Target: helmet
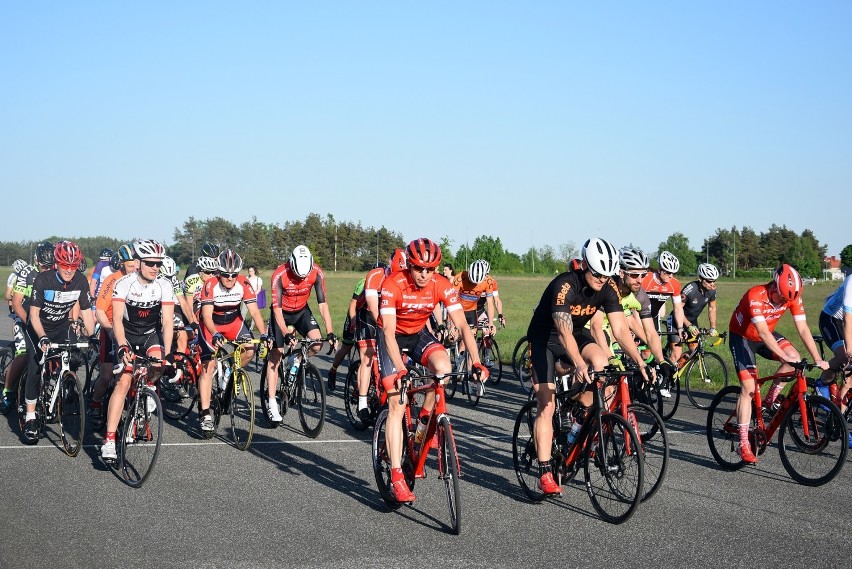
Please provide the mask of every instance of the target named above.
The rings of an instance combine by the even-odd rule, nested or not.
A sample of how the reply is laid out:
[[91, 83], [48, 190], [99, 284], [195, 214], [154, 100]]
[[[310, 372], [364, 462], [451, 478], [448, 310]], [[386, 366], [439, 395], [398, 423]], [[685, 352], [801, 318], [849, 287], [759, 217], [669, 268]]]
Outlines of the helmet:
[[54, 254], [54, 245], [47, 242], [43, 242], [38, 244], [34, 255], [36, 263], [45, 267], [54, 265], [55, 261]]
[[719, 272], [716, 266], [712, 264], [706, 263], [701, 263], [698, 268], [698, 276], [702, 279], [709, 281], [716, 281], [719, 277]]
[[614, 246], [607, 241], [599, 238], [591, 238], [584, 243], [581, 252], [581, 256], [591, 270], [596, 273], [606, 276], [614, 276], [619, 270], [619, 255]]
[[803, 287], [803, 282], [798, 272], [791, 266], [787, 264], [783, 264], [774, 272], [774, 279], [779, 295], [789, 301], [795, 300], [801, 295]]
[[13, 262], [12, 266], [13, 270], [15, 273], [19, 273], [26, 268], [27, 264], [25, 260], [22, 259], [18, 259]]
[[290, 258], [289, 265], [292, 271], [301, 278], [305, 278], [310, 272], [314, 264], [314, 260], [312, 255], [307, 247], [303, 245], [298, 245], [293, 251]]
[[112, 258], [113, 253], [112, 249], [108, 248], [102, 248], [99, 254], [99, 259], [102, 260], [108, 260]]
[[373, 269], [381, 268], [382, 269], [386, 270], [388, 269], [388, 265], [385, 263], [380, 261], [374, 264]]
[[658, 260], [660, 269], [667, 272], [674, 274], [678, 272], [680, 265], [679, 261], [675, 255], [667, 251], [662, 251], [659, 256]]
[[133, 248], [132, 244], [128, 243], [120, 246], [117, 253], [122, 263], [134, 260], [134, 255]]
[[174, 259], [166, 255], [163, 259], [163, 265], [160, 267], [159, 272], [162, 276], [169, 278], [173, 277], [177, 273], [177, 268]]
[[165, 256], [165, 250], [162, 244], [154, 240], [141, 240], [133, 243], [133, 249], [136, 257], [140, 259], [148, 259], [150, 258], [162, 260]]
[[440, 265], [442, 257], [440, 246], [436, 243], [427, 238], [420, 238], [410, 242], [406, 249], [407, 262], [408, 266], [414, 265], [427, 268], [435, 268]]
[[482, 259], [473, 261], [468, 269], [468, 278], [472, 283], [477, 284], [483, 281], [490, 270], [490, 266], [488, 262]]
[[204, 272], [213, 273], [218, 271], [219, 264], [217, 258], [203, 256], [198, 258], [197, 265], [199, 269]]
[[78, 270], [82, 272], [85, 272], [87, 268], [87, 261], [85, 257], [82, 257], [79, 266], [78, 265]]
[[650, 264], [649, 258], [641, 249], [627, 246], [629, 247], [623, 247], [619, 252], [620, 267], [624, 270], [644, 270], [648, 268]]
[[218, 245], [208, 242], [204, 242], [201, 247], [201, 256], [216, 258], [220, 253], [220, 249]]
[[407, 265], [405, 251], [403, 248], [396, 248], [393, 253], [389, 261], [390, 273], [395, 273], [403, 270], [407, 268]]
[[110, 259], [110, 268], [114, 271], [120, 270], [122, 264], [122, 260], [118, 252], [114, 252]]
[[221, 272], [228, 273], [237, 273], [242, 269], [243, 261], [240, 255], [230, 249], [225, 249], [218, 257], [218, 268]]
[[82, 253], [79, 247], [73, 242], [65, 240], [65, 241], [58, 241], [54, 247], [54, 258], [56, 263], [63, 265], [72, 266], [77, 269], [83, 259]]

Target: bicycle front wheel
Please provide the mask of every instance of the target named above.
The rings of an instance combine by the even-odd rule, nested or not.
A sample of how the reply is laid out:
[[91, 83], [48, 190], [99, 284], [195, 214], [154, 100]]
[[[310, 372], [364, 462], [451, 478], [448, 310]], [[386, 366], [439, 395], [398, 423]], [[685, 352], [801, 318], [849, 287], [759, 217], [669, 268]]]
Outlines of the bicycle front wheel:
[[[594, 431], [587, 443], [585, 466], [585, 478], [587, 491], [595, 509], [605, 521], [618, 525], [629, 519], [635, 512], [643, 495], [644, 465], [639, 438], [627, 420], [616, 414], [608, 413], [600, 416], [600, 426], [602, 438]], [[593, 429], [597, 430], [598, 425], [593, 425]]]
[[121, 435], [120, 472], [123, 480], [132, 487], [141, 487], [153, 471], [160, 448], [163, 418], [161, 402], [154, 389], [149, 387], [143, 387], [129, 403]]
[[628, 408], [628, 412], [631, 424], [639, 437], [642, 446], [644, 465], [644, 491], [641, 501], [646, 501], [658, 491], [665, 477], [669, 458], [669, 447], [667, 431], [663, 420], [653, 408], [645, 404], [637, 403], [631, 403]]
[[[848, 435], [846, 423], [839, 409], [829, 400], [820, 396], [809, 396], [805, 402], [806, 417], [802, 417], [799, 404], [795, 401], [781, 422], [778, 442], [781, 461], [785, 469], [793, 479], [802, 484], [810, 486], [822, 485], [832, 480], [838, 473], [844, 464], [848, 450]], [[806, 423], [808, 428], [807, 437], [803, 429]]]
[[496, 340], [492, 335], [481, 339], [478, 346], [480, 359], [485, 366], [489, 369], [490, 379], [496, 385], [500, 383], [502, 376], [502, 367], [500, 359], [500, 355], [499, 346]]
[[[673, 417], [679, 405], [681, 386], [680, 376], [672, 378], [663, 377], [662, 381], [656, 385], [650, 387], [650, 394], [652, 401], [651, 406], [656, 408], [663, 420], [667, 421]], [[668, 396], [663, 394], [668, 392]]]
[[62, 377], [58, 399], [58, 409], [60, 433], [64, 451], [68, 456], [75, 457], [81, 449], [85, 431], [85, 416], [84, 399], [76, 374], [68, 372]]
[[443, 416], [438, 420], [437, 433], [439, 448], [438, 464], [439, 478], [444, 480], [452, 532], [456, 535], [460, 535], [461, 523], [460, 490], [460, 467], [451, 425], [448, 417]]
[[[398, 509], [402, 504], [397, 501], [391, 490], [391, 463], [386, 444], [386, 433], [388, 418], [388, 410], [384, 409], [379, 415], [375, 424], [372, 442], [372, 464], [377, 487], [384, 502], [392, 509]], [[409, 433], [403, 420], [403, 443], [402, 468], [406, 481], [410, 489], [413, 490], [415, 481], [413, 464], [408, 453], [408, 441]]]
[[528, 498], [537, 502], [541, 501], [546, 497], [541, 491], [538, 484], [541, 473], [535, 444], [534, 427], [537, 416], [537, 401], [529, 401], [522, 407], [515, 422], [512, 441], [513, 463], [518, 481]]
[[297, 396], [300, 422], [306, 435], [315, 439], [320, 433], [324, 425], [326, 406], [326, 396], [324, 384], [319, 370], [311, 362], [304, 362], [299, 372], [299, 384], [297, 388]]
[[726, 365], [720, 356], [711, 352], [699, 355], [690, 362], [685, 374], [684, 385], [686, 393], [691, 403], [696, 407], [702, 409], [708, 409], [712, 400], [703, 390], [717, 390], [728, 386], [728, 373]]
[[[731, 386], [721, 390], [711, 402], [707, 418], [706, 433], [709, 447], [712, 455], [719, 465], [725, 470], [736, 470], [741, 468], [746, 464], [739, 455], [740, 439], [737, 415], [737, 404], [741, 389], [737, 386]], [[752, 418], [756, 411], [752, 402]]]
[[531, 348], [526, 336], [522, 336], [517, 343], [513, 351], [512, 362], [513, 372], [518, 379], [522, 389], [527, 392], [532, 392], [532, 381]]
[[250, 378], [243, 368], [234, 369], [231, 385], [233, 390], [230, 408], [231, 435], [235, 445], [240, 450], [246, 450], [250, 445], [253, 434], [255, 407], [253, 387]]

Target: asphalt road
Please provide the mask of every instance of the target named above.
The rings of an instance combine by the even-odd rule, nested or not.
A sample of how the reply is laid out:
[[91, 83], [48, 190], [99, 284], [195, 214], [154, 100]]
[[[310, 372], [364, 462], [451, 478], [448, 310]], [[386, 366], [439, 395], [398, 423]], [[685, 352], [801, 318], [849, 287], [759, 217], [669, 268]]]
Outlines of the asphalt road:
[[[757, 466], [733, 473], [721, 471], [710, 456], [704, 433], [705, 414], [685, 402], [669, 425], [671, 459], [662, 489], [625, 524], [614, 526], [599, 520], [580, 481], [571, 483], [561, 498], [534, 504], [525, 498], [515, 478], [511, 456], [511, 432], [518, 409], [525, 398], [507, 367], [500, 386], [489, 386], [479, 406], [473, 410], [458, 394], [449, 404], [462, 465], [462, 535], [450, 535], [443, 486], [431, 468], [427, 479], [416, 482], [416, 504], [390, 512], [377, 493], [370, 463], [370, 431], [356, 432], [350, 429], [338, 390], [330, 396], [326, 427], [316, 441], [302, 436], [296, 414], [287, 414], [283, 427], [271, 431], [260, 418], [250, 450], [241, 453], [223, 439], [201, 440], [194, 413], [188, 426], [168, 423], [156, 471], [141, 489], [132, 489], [103, 467], [98, 457], [98, 440], [90, 436], [81, 455], [70, 459], [60, 450], [57, 433], [52, 431], [35, 447], [22, 445], [14, 412], [0, 421], [0, 475], [3, 481], [0, 541], [0, 567], [373, 567], [474, 567], [563, 566], [638, 567], [667, 565], [696, 567], [787, 566], [796, 562], [811, 566], [847, 566], [851, 469], [847, 466], [833, 482], [819, 488], [803, 487], [787, 477], [773, 444]], [[314, 359], [325, 370], [327, 358]]]

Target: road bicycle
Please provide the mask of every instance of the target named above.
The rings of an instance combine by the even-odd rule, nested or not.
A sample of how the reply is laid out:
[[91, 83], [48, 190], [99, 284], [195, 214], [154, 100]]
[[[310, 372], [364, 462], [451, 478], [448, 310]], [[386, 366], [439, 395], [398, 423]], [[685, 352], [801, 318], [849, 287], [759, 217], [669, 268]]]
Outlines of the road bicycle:
[[[452, 373], [439, 377], [416, 366], [403, 381], [399, 396], [399, 402], [406, 405], [403, 422], [402, 469], [409, 488], [413, 490], [417, 479], [427, 478], [425, 467], [433, 439], [436, 438], [438, 455], [437, 462], [438, 478], [444, 482], [452, 533], [459, 535], [461, 527], [460, 477], [461, 471], [452, 426], [447, 412], [444, 383], [457, 374]], [[384, 409], [377, 418], [372, 439], [372, 463], [377, 486], [382, 498], [391, 509], [398, 509], [402, 504], [397, 501], [391, 489], [391, 464], [386, 445], [388, 410]], [[421, 442], [416, 442], [415, 434], [422, 402], [429, 391], [435, 391], [435, 405], [429, 414], [427, 427]]]
[[347, 374], [344, 388], [345, 410], [349, 420], [355, 430], [363, 430], [374, 424], [387, 399], [387, 394], [380, 386], [377, 357], [373, 357], [370, 372], [367, 400], [368, 415], [366, 421], [362, 421], [358, 412], [359, 391], [358, 386], [358, 372], [360, 364], [360, 360], [355, 361], [350, 367]]
[[[278, 365], [278, 378], [275, 396], [280, 415], [284, 417], [291, 406], [296, 406], [303, 431], [307, 437], [316, 438], [322, 430], [325, 421], [326, 401], [325, 387], [320, 371], [309, 359], [312, 346], [324, 344], [324, 339], [299, 339], [295, 348], [287, 352]], [[268, 421], [269, 403], [267, 368], [265, 364], [261, 370], [260, 389], [260, 398], [263, 415], [270, 428], [278, 427], [280, 423]]]
[[[569, 389], [567, 381], [557, 381], [555, 401], [556, 407], [553, 417], [553, 434], [549, 461], [556, 479], [560, 485], [573, 479], [582, 467], [584, 471], [586, 489], [594, 508], [605, 521], [616, 524], [623, 523], [634, 514], [644, 494], [644, 462], [641, 441], [630, 421], [618, 414], [608, 412], [604, 393], [608, 386], [617, 386], [624, 376], [624, 371], [607, 367], [604, 371], [590, 371], [594, 398], [592, 406], [585, 412], [585, 418], [573, 444], [568, 440], [569, 432], [562, 426], [568, 416], [575, 417], [581, 413], [581, 405], [572, 399], [586, 389], [587, 383]], [[531, 401], [523, 406], [515, 422], [512, 439], [514, 468], [519, 482], [526, 495], [533, 501], [541, 501], [547, 496], [537, 487], [541, 471], [534, 439], [534, 426], [538, 415], [537, 402]]]
[[[214, 357], [216, 364], [213, 372], [210, 410], [213, 414], [214, 430], [209, 436], [213, 436], [218, 428], [222, 415], [228, 414], [230, 418], [230, 437], [237, 449], [245, 451], [249, 448], [253, 434], [255, 414], [254, 393], [250, 377], [242, 365], [242, 356], [248, 346], [261, 344], [261, 340], [248, 337], [244, 337], [233, 340], [227, 340], [216, 350]], [[199, 398], [199, 415], [201, 411]], [[232, 351], [226, 350], [230, 346]]]
[[526, 335], [518, 340], [513, 351], [512, 360], [512, 368], [515, 375], [518, 379], [523, 390], [528, 393], [533, 392], [532, 377], [531, 350], [532, 349]]
[[[675, 413], [679, 404], [681, 387], [682, 382], [686, 394], [692, 404], [698, 409], [708, 409], [710, 404], [706, 399], [706, 393], [707, 389], [717, 391], [722, 388], [727, 387], [729, 382], [729, 374], [725, 361], [717, 354], [707, 349], [709, 329], [703, 328], [693, 337], [687, 339], [683, 343], [693, 346], [688, 352], [683, 354], [677, 363], [677, 370], [672, 377], [663, 376], [659, 387], [669, 389], [671, 397], [664, 398], [662, 416], [664, 420], [669, 420]], [[717, 346], [726, 340], [727, 332], [724, 332], [713, 338], [712, 345]]]
[[[803, 361], [790, 364], [794, 370], [758, 378], [752, 402], [749, 440], [753, 454], [758, 457], [764, 453], [774, 434], [778, 431], [778, 447], [782, 464], [790, 476], [799, 483], [811, 486], [823, 485], [833, 479], [843, 466], [847, 452], [847, 425], [838, 408], [828, 399], [808, 392], [808, 387], [814, 385], [814, 380], [805, 378], [804, 372], [818, 367]], [[707, 415], [706, 434], [711, 453], [719, 465], [726, 470], [738, 470], [746, 464], [739, 455], [740, 438], [737, 419], [737, 403], [740, 393], [740, 386], [730, 386], [721, 390], [712, 401]], [[792, 381], [792, 388], [766, 424], [761, 405], [760, 386], [773, 380]]]
[[[77, 370], [84, 366], [84, 357], [82, 351], [88, 347], [88, 341], [73, 341], [69, 338], [66, 342], [51, 342], [39, 361], [40, 369], [38, 396], [36, 406], [37, 433], [42, 437], [46, 424], [58, 423], [63, 449], [68, 456], [76, 457], [81, 449], [85, 431], [85, 405], [82, 390], [82, 383], [77, 376]], [[22, 384], [18, 390], [18, 421], [22, 434], [26, 421], [25, 389]]]
[[[453, 373], [449, 378], [445, 390], [446, 396], [452, 400], [458, 388], [458, 384], [461, 383], [461, 390], [467, 397], [472, 407], [474, 407], [478, 404], [480, 399], [484, 394], [484, 383], [471, 378], [469, 362], [466, 351], [460, 351], [460, 340], [451, 343], [447, 349], [451, 364], [451, 368]], [[480, 358], [485, 366], [481, 351], [480, 351]]]
[[[188, 416], [198, 399], [197, 381], [202, 372], [201, 353], [201, 348], [198, 344], [200, 336], [194, 333], [187, 343], [187, 351], [183, 353], [176, 351], [172, 353], [176, 367], [182, 372], [177, 380], [164, 378], [160, 385], [160, 395], [164, 413], [167, 418], [178, 421]], [[187, 327], [187, 333], [193, 328]]]

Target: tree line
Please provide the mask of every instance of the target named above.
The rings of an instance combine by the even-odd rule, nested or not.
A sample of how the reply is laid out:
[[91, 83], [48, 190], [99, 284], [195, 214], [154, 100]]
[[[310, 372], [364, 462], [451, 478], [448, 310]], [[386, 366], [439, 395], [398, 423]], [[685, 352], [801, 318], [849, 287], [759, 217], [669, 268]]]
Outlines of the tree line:
[[[173, 243], [167, 243], [168, 252], [183, 268], [198, 259], [202, 243], [209, 242], [232, 248], [243, 256], [245, 265], [254, 265], [261, 269], [271, 269], [288, 260], [293, 247], [302, 244], [309, 247], [317, 263], [327, 271], [366, 271], [378, 261], [386, 261], [395, 248], [406, 246], [402, 234], [383, 227], [377, 228], [351, 222], [338, 222], [330, 213], [324, 217], [312, 212], [302, 221], [287, 221], [283, 225], [262, 223], [255, 218], [239, 225], [220, 217], [201, 220], [191, 217], [175, 230]], [[810, 229], [798, 234], [786, 227], [773, 224], [766, 232], [758, 233], [749, 227], [725, 229], [721, 227], [696, 250], [692, 249], [686, 236], [678, 231], [660, 243], [656, 251], [646, 251], [654, 260], [663, 249], [672, 252], [681, 262], [681, 275], [695, 274], [699, 263], [710, 262], [718, 266], [723, 275], [764, 279], [772, 268], [781, 263], [792, 263], [806, 277], [821, 277], [827, 247], [819, 242]], [[569, 261], [579, 255], [578, 245], [571, 241], [554, 246], [530, 247], [523, 255], [506, 250], [499, 237], [483, 235], [475, 238], [472, 244], [463, 244], [458, 247], [446, 236], [439, 238], [445, 262], [452, 264], [457, 272], [465, 269], [474, 259], [488, 259], [494, 272], [552, 274], [564, 271]], [[95, 261], [102, 248], [115, 249], [127, 240], [99, 236], [74, 238], [90, 261]], [[37, 242], [0, 242], [0, 263], [10, 265], [16, 258], [31, 259]], [[852, 267], [852, 244], [841, 252], [842, 265]], [[51, 236], [43, 240], [54, 242], [63, 237]]]

